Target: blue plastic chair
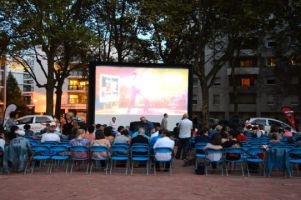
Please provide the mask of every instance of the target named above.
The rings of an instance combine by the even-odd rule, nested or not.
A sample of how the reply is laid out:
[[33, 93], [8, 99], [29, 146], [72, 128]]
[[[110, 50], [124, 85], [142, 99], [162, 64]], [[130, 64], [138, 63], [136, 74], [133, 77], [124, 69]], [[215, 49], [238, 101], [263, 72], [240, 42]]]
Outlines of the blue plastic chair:
[[[90, 152], [92, 157], [91, 157], [90, 174], [92, 173], [93, 166], [94, 162], [96, 162], [100, 161], [100, 165], [101, 164], [103, 160], [104, 161], [106, 162], [105, 171], [107, 175], [109, 160], [109, 152], [107, 148], [108, 147], [102, 146], [93, 146], [90, 148]], [[94, 157], [93, 154], [98, 154], [100, 153], [106, 153], [107, 157], [100, 158], [98, 157]]]
[[[297, 166], [296, 169], [297, 167], [297, 171], [299, 174], [299, 167], [301, 164], [301, 148], [294, 148], [290, 150], [289, 153], [289, 161], [290, 165]], [[293, 167], [292, 166], [290, 176], [292, 176], [293, 171]]]
[[[169, 171], [171, 176], [172, 174], [172, 166], [173, 156], [172, 158], [173, 153], [173, 149], [165, 147], [156, 147], [158, 148], [154, 148], [154, 150], [155, 156], [158, 153], [169, 153], [171, 154], [171, 158], [166, 160], [163, 160], [159, 159], [161, 160], [156, 159], [156, 156], [155, 157], [155, 162], [161, 163], [163, 163], [165, 167], [166, 163], [170, 163], [169, 166]], [[156, 169], [156, 163], [154, 165], [154, 174], [156, 175], [157, 170]]]
[[[33, 173], [36, 162], [38, 162], [40, 163], [40, 167], [42, 166], [42, 162], [46, 162], [45, 163], [50, 160], [51, 156], [50, 152], [49, 147], [45, 146], [33, 146], [32, 149], [32, 156], [30, 160], [31, 160], [31, 173]], [[47, 172], [48, 173], [50, 169], [50, 165], [48, 163]], [[27, 169], [27, 165], [25, 171], [26, 174]]]
[[[195, 155], [196, 159], [195, 164], [195, 168], [197, 168], [198, 162], [201, 158], [202, 159], [204, 160], [206, 157], [206, 153], [205, 155], [204, 147], [208, 144], [206, 143], [198, 143], [195, 145], [196, 153]], [[200, 152], [197, 152], [198, 151]], [[202, 152], [204, 153], [201, 153]]]
[[150, 159], [149, 154], [149, 146], [144, 144], [136, 144], [131, 147], [131, 175], [133, 175], [134, 163], [135, 162], [144, 162], [146, 163], [146, 167], [147, 175], [149, 175], [149, 163]]
[[246, 160], [247, 170], [248, 176], [250, 176], [249, 167], [248, 168], [248, 163], [254, 163], [261, 164], [263, 167], [263, 172], [265, 176], [265, 167], [264, 160], [257, 155], [260, 154], [267, 152], [266, 151], [264, 148], [258, 148], [260, 147], [256, 148], [253, 147], [246, 151], [247, 156]]
[[[225, 149], [225, 154], [226, 154], [225, 158], [226, 166], [226, 176], [228, 176], [228, 164], [232, 164], [230, 165], [234, 166], [238, 163], [240, 164], [241, 168], [241, 173], [243, 177], [244, 175], [244, 168], [243, 166], [245, 161], [244, 158], [244, 149], [240, 148], [227, 148], [229, 149]], [[239, 159], [233, 160], [227, 159], [227, 155], [230, 155], [228, 154], [236, 155], [240, 158]]]
[[50, 173], [51, 175], [53, 168], [54, 164], [56, 161], [58, 165], [60, 161], [64, 163], [66, 162], [66, 173], [68, 172], [68, 168], [69, 152], [67, 147], [63, 145], [57, 145], [55, 146], [51, 146], [50, 148], [51, 154], [51, 158]]
[[110, 171], [110, 175], [112, 174], [113, 166], [117, 163], [115, 162], [121, 161], [125, 161], [126, 163], [126, 169], [125, 173], [126, 175], [128, 174], [129, 162], [128, 163], [129, 159], [128, 157], [129, 151], [129, 147], [125, 145], [116, 145], [114, 144], [111, 148], [111, 156]]
[[[89, 166], [89, 149], [87, 147], [83, 146], [72, 146], [74, 147], [70, 147], [71, 155], [71, 166], [70, 173], [72, 173], [73, 172], [74, 162], [86, 162], [87, 164], [86, 174], [87, 172], [88, 174]], [[79, 157], [73, 156], [77, 154], [86, 154], [86, 157]]]
[[[221, 174], [223, 177], [224, 171], [223, 173], [224, 157], [223, 159], [224, 154], [223, 150], [216, 150], [210, 149], [206, 149], [205, 151], [206, 155], [205, 162], [206, 160], [205, 169], [205, 173], [207, 177], [208, 173], [208, 165], [212, 164], [213, 163], [217, 165], [221, 170]], [[208, 157], [213, 154], [221, 154], [221, 158], [218, 160], [210, 160]]]

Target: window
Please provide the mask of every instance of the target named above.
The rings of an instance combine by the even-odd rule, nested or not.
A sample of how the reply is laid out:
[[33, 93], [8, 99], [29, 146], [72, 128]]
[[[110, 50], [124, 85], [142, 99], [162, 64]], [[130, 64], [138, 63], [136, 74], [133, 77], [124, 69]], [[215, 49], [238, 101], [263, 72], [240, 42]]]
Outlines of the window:
[[273, 77], [269, 77], [268, 79], [267, 77], [266, 84], [271, 85], [277, 84], [276, 83], [276, 79]]
[[240, 104], [256, 104], [256, 94], [242, 93], [238, 93], [235, 97], [233, 93], [230, 93], [230, 103], [233, 104], [235, 103]]
[[193, 87], [198, 87], [199, 83], [199, 79], [197, 78], [193, 78]]
[[70, 80], [69, 85], [75, 86], [78, 85], [78, 80]]
[[245, 58], [240, 58], [239, 61], [239, 67], [256, 67], [257, 65], [257, 61], [256, 57], [249, 57]]
[[276, 59], [273, 57], [268, 57], [270, 58], [266, 58], [266, 66], [269, 67], [275, 67], [276, 65]]
[[251, 79], [249, 78], [242, 78], [241, 81], [241, 86], [246, 87], [250, 87], [251, 85]]
[[266, 126], [266, 120], [262, 119], [257, 119], [252, 122], [253, 123], [254, 123], [258, 125], [262, 125]]
[[269, 125], [272, 126], [276, 126], [281, 127], [281, 123], [273, 120], [268, 120]]
[[49, 118], [45, 117], [36, 117], [35, 123], [50, 123], [51, 121]]
[[216, 94], [214, 94], [213, 97], [213, 105], [219, 105], [220, 103], [220, 95]]
[[192, 100], [192, 104], [197, 105], [198, 103], [198, 95], [196, 94], [194, 94]]
[[214, 80], [213, 86], [214, 85], [216, 86], [221, 85], [221, 78], [220, 77], [216, 77]]
[[69, 102], [70, 104], [74, 104], [78, 103], [79, 99], [78, 95], [69, 95]]
[[28, 124], [26, 123], [31, 124], [33, 121], [33, 117], [28, 117], [21, 119], [17, 120], [17, 124]]

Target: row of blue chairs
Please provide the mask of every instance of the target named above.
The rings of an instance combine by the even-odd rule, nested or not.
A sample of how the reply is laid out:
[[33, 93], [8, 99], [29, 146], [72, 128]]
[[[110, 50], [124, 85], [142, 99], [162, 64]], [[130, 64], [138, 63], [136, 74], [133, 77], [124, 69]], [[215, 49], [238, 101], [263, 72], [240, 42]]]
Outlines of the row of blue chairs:
[[[33, 154], [31, 158], [26, 167], [25, 172], [26, 173], [29, 167], [32, 174], [34, 172], [34, 168], [37, 162], [41, 163], [40, 164], [48, 162], [47, 172], [51, 174], [56, 163], [66, 163], [66, 174], [69, 170], [71, 174], [72, 173], [75, 163], [79, 163], [84, 162], [87, 164], [86, 173], [91, 173], [96, 162], [102, 163], [105, 162], [105, 171], [107, 175], [109, 169], [111, 175], [113, 168], [116, 164], [116, 162], [121, 161], [125, 162], [126, 166], [125, 169], [125, 173], [127, 176], [129, 168], [131, 171], [131, 175], [133, 174], [134, 166], [134, 162], [142, 162], [146, 163], [146, 167], [147, 175], [149, 174], [150, 165], [152, 160], [162, 163], [172, 162], [172, 159], [164, 160], [156, 160], [153, 153], [151, 155], [151, 148], [147, 145], [141, 144], [137, 144], [130, 147], [129, 145], [125, 144], [113, 145], [109, 150], [103, 146], [93, 146], [89, 148], [81, 146], [69, 147], [65, 145], [54, 145], [45, 144], [39, 145], [32, 146], [32, 150]], [[172, 154], [173, 150], [169, 148], [158, 148], [154, 149], [154, 153], [168, 153]], [[98, 154], [108, 155], [110, 154], [112, 156], [94, 156]], [[156, 165], [154, 165], [154, 172], [156, 175]], [[169, 170], [172, 174], [171, 168], [171, 164]], [[83, 155], [79, 157], [74, 155]], [[71, 164], [70, 169], [69, 168], [69, 163]]]
[[[196, 153], [196, 160], [195, 165], [197, 168], [199, 160], [202, 160], [205, 164], [205, 170], [206, 176], [208, 173], [208, 165], [214, 163], [220, 167], [222, 176], [224, 173], [224, 166], [226, 171], [226, 175], [228, 176], [228, 166], [231, 165], [233, 166], [240, 163], [241, 169], [241, 173], [244, 177], [244, 167], [245, 165], [249, 177], [250, 175], [250, 171], [247, 163], [255, 163], [261, 165], [263, 169], [263, 173], [265, 176], [265, 161], [260, 155], [266, 153], [266, 149], [258, 147], [254, 147], [234, 148], [229, 148], [221, 150], [210, 150], [212, 149], [203, 150], [206, 145], [205, 143], [197, 143], [196, 146], [196, 151], [199, 153]], [[290, 157], [288, 162], [292, 165], [297, 165], [301, 164], [301, 148], [292, 148], [288, 147]], [[222, 156], [219, 160], [213, 161], [209, 159], [210, 155], [214, 155], [218, 154]], [[228, 158], [227, 155], [237, 155], [238, 159], [233, 160]]]

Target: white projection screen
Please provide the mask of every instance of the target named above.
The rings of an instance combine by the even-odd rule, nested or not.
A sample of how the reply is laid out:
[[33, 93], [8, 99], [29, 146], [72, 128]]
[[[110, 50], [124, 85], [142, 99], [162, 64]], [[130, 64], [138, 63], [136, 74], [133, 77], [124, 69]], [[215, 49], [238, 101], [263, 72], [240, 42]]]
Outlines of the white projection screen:
[[168, 66], [164, 65], [128, 64], [95, 64], [90, 67], [89, 96], [89, 107], [88, 118], [92, 123], [108, 124], [114, 115], [117, 119], [117, 125], [129, 126], [131, 121], [139, 121], [140, 116], [145, 116], [150, 122], [161, 122], [164, 113], [169, 114], [168, 123], [168, 129], [172, 130], [176, 123], [180, 121], [182, 115], [190, 110], [189, 96], [190, 90], [189, 84], [190, 78], [190, 66]]

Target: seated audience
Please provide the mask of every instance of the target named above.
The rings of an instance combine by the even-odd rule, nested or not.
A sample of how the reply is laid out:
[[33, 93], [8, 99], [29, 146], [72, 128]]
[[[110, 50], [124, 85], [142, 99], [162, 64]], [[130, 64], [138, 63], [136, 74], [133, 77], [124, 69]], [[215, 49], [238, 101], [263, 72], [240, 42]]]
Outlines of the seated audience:
[[[90, 141], [88, 139], [84, 138], [85, 134], [85, 130], [83, 129], [79, 129], [77, 132], [76, 138], [75, 138], [70, 141], [70, 145], [71, 147], [80, 146], [89, 147], [90, 145]], [[85, 158], [89, 157], [88, 156], [87, 152], [76, 152], [71, 155], [74, 157]]]
[[243, 134], [245, 133], [241, 132], [236, 136], [236, 140], [239, 142], [246, 141], [249, 139]]
[[41, 142], [41, 143], [48, 142], [60, 142], [60, 137], [55, 133], [55, 129], [56, 129], [55, 125], [51, 125], [48, 129], [48, 131], [42, 135]]
[[105, 138], [104, 134], [99, 130], [95, 132], [95, 140], [91, 142], [91, 146], [102, 146], [106, 147], [108, 151], [106, 152], [94, 152], [92, 156], [92, 157], [97, 158], [108, 158], [109, 156], [109, 152], [108, 154], [111, 144], [110, 146], [110, 142], [106, 139]]
[[85, 138], [91, 141], [93, 141], [95, 138], [94, 130], [94, 126], [93, 125], [89, 125], [91, 126], [88, 126], [87, 132], [84, 137]]
[[105, 127], [104, 130], [104, 134], [106, 139], [110, 141], [110, 143], [113, 143], [115, 138], [113, 132], [112, 131], [112, 127]]
[[[210, 138], [209, 142], [204, 148], [205, 152], [208, 149], [216, 150], [220, 150], [224, 148], [221, 146], [222, 142], [222, 138], [221, 134], [217, 133], [215, 134]], [[207, 155], [207, 158], [212, 161], [219, 161], [222, 157], [222, 153], [215, 153]]]
[[128, 143], [128, 144], [130, 143], [130, 139], [129, 134], [127, 129], [125, 129], [121, 131], [120, 134], [121, 135], [117, 135], [114, 140], [114, 144], [119, 143]]
[[132, 139], [131, 143], [132, 145], [136, 143], [140, 143], [149, 144], [149, 140], [145, 137], [145, 129], [143, 128], [139, 128], [138, 133], [138, 135]]
[[31, 126], [28, 124], [26, 124], [24, 125], [25, 137], [32, 137], [34, 134], [35, 133], [31, 130]]
[[117, 132], [116, 136], [121, 135], [121, 132], [126, 129], [125, 128], [124, 126], [119, 126], [117, 130]]
[[195, 144], [200, 143], [208, 143], [209, 141], [208, 131], [206, 129], [204, 130], [200, 130], [198, 131], [196, 136], [195, 139]]
[[[153, 147], [154, 149], [159, 147], [163, 147], [167, 148], [174, 149], [175, 142], [174, 141], [170, 139], [171, 135], [169, 131], [165, 129], [162, 129], [161, 132], [161, 136], [155, 143]], [[156, 160], [160, 161], [169, 160], [172, 158], [172, 153], [156, 153], [155, 156]], [[170, 163], [171, 162], [166, 162], [165, 167], [165, 171], [167, 171], [169, 169]], [[160, 164], [156, 163], [158, 169], [159, 166], [159, 165]]]
[[274, 133], [271, 138], [270, 143], [279, 143], [280, 141], [280, 140], [277, 134], [275, 133]]
[[12, 139], [7, 147], [5, 147], [3, 162], [3, 173], [8, 175], [9, 171], [9, 166], [12, 165], [12, 167], [16, 168], [18, 173], [23, 172], [26, 166], [26, 163], [31, 154], [31, 146], [29, 141], [25, 138], [24, 139], [25, 133], [25, 132], [20, 130], [16, 130], [15, 132], [16, 136], [14, 139]]
[[0, 130], [0, 151], [4, 151], [5, 141], [4, 134], [2, 130]]
[[285, 127], [284, 130], [283, 136], [286, 137], [292, 137], [293, 135], [292, 131], [291, 133], [291, 128], [287, 127]]
[[12, 139], [16, 138], [16, 131], [20, 129], [19, 128], [18, 126], [12, 126], [11, 128], [10, 126], [10, 130], [5, 136], [6, 143], [9, 144]]

